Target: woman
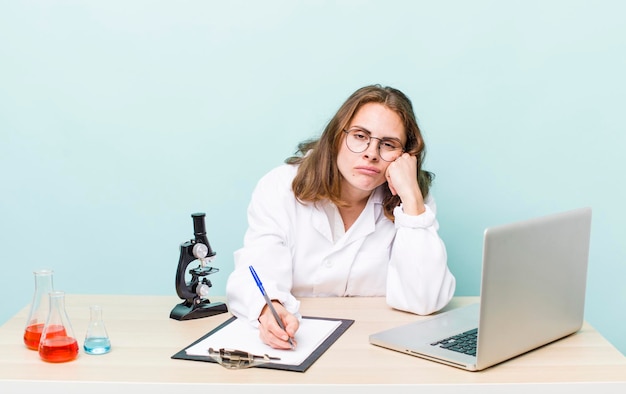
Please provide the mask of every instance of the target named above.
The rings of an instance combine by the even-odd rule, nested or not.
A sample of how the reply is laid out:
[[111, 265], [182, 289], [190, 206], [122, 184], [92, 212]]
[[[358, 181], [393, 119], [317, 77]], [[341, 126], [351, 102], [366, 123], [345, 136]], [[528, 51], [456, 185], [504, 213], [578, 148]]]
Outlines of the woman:
[[[287, 349], [299, 326], [299, 303], [295, 297], [384, 296], [390, 307], [418, 314], [430, 314], [444, 307], [452, 298], [455, 288], [455, 278], [448, 269], [445, 245], [438, 234], [435, 201], [429, 193], [432, 174], [422, 169], [425, 147], [410, 101], [402, 92], [393, 88], [373, 85], [361, 88], [352, 94], [331, 120], [318, 140], [300, 143], [298, 155], [287, 159], [285, 164], [269, 172], [257, 183], [248, 210], [248, 229], [245, 235], [243, 248], [235, 252], [235, 268], [227, 282], [227, 298], [230, 311], [239, 318], [245, 318], [259, 327], [261, 340], [274, 348]], [[285, 328], [281, 329], [266, 304], [249, 271], [250, 264], [256, 270]]]

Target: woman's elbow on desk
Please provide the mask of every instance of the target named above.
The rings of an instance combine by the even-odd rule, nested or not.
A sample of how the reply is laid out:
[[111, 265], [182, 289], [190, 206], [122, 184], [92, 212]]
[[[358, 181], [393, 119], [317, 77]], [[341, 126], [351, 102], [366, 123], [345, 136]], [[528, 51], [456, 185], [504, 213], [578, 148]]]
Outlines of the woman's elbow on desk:
[[432, 286], [432, 282], [428, 285], [423, 287], [417, 291], [407, 291], [398, 286], [387, 286], [386, 303], [392, 308], [419, 315], [429, 315], [438, 311], [445, 307], [452, 299], [454, 295], [456, 284], [455, 277], [448, 271], [439, 286]]

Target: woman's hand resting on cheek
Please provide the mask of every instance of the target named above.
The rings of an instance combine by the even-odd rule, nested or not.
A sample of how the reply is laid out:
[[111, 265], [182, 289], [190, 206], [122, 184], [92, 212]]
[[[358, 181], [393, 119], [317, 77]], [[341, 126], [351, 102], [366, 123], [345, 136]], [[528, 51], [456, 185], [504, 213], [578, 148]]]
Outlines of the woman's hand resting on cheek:
[[424, 200], [419, 187], [417, 179], [417, 158], [407, 153], [404, 153], [388, 166], [386, 172], [386, 177], [390, 190], [393, 195], [397, 195], [401, 198], [404, 213], [411, 215], [419, 215], [425, 211]]

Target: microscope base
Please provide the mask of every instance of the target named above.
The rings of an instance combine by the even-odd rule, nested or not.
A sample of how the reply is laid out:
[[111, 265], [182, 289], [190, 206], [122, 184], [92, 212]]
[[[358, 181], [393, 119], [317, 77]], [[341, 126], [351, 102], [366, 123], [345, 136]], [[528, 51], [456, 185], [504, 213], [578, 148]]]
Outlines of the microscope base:
[[181, 321], [202, 318], [228, 312], [226, 304], [222, 302], [218, 302], [203, 304], [194, 308], [183, 302], [183, 303], [176, 305], [172, 310], [170, 314], [170, 318]]

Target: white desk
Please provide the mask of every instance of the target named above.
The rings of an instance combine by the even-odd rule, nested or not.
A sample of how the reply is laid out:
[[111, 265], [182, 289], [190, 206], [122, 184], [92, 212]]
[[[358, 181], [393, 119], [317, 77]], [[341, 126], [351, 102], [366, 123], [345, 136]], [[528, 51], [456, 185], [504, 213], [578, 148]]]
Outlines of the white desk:
[[[42, 391], [46, 393], [116, 393], [145, 391], [151, 393], [214, 393], [218, 392], [295, 393], [319, 392], [336, 386], [347, 392], [381, 392], [391, 387], [396, 393], [440, 393], [457, 392], [461, 388], [463, 393], [525, 393], [547, 387], [550, 391], [574, 393], [626, 393], [626, 358], [587, 323], [578, 333], [527, 354], [480, 372], [469, 372], [377, 347], [368, 343], [369, 334], [415, 320], [428, 318], [389, 309], [382, 298], [321, 298], [301, 299], [303, 315], [354, 319], [355, 323], [304, 373], [254, 368], [242, 370], [228, 370], [214, 363], [170, 359], [172, 355], [189, 345], [228, 318], [230, 313], [189, 321], [177, 321], [169, 318], [170, 311], [180, 300], [174, 296], [68, 295], [66, 299], [66, 308], [81, 348], [79, 358], [68, 363], [52, 364], [41, 361], [36, 352], [25, 348], [22, 339], [29, 307], [24, 308], [0, 328], [0, 394]], [[112, 351], [106, 355], [90, 356], [81, 350], [89, 318], [89, 305], [94, 303], [103, 306], [103, 318], [112, 343]], [[447, 309], [479, 301], [474, 297], [460, 297], [453, 300]]]

